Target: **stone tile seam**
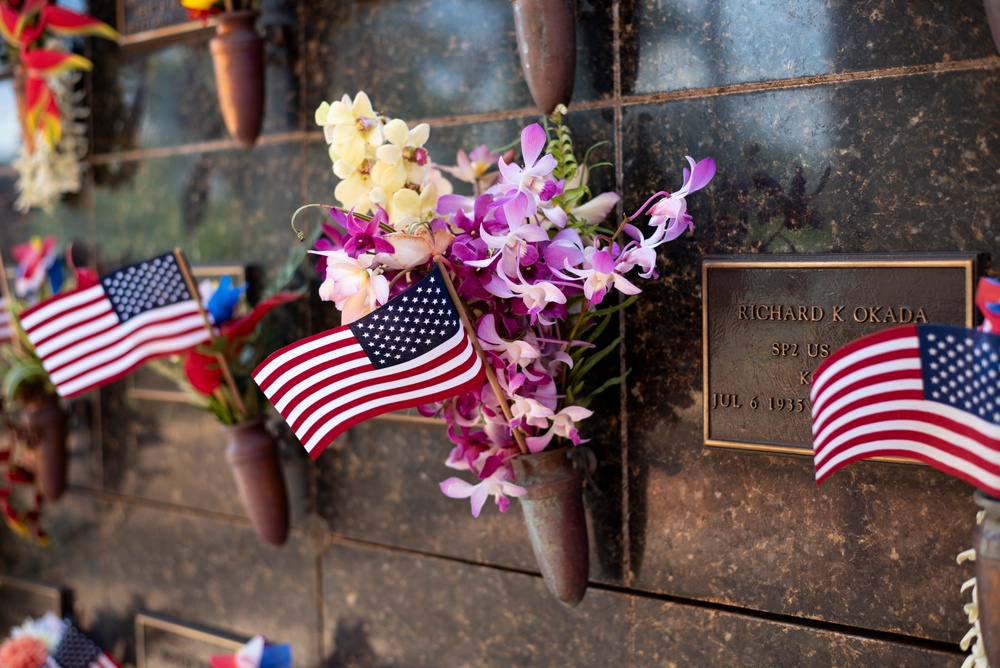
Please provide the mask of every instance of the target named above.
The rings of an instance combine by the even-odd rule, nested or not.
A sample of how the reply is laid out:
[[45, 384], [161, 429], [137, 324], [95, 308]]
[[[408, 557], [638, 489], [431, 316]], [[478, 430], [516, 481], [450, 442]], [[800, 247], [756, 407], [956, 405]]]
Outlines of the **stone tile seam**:
[[[828, 74], [664, 92], [613, 97], [573, 104], [570, 112], [618, 109], [655, 103], [728, 96], [870, 80], [899, 78], [909, 76], [983, 70], [1000, 70], [1000, 55], [983, 58], [882, 69]], [[98, 165], [230, 150], [239, 145], [228, 138], [180, 145], [130, 150], [90, 155], [85, 161], [93, 165]], [[410, 119], [411, 123], [425, 122], [433, 128], [440, 128], [539, 116], [538, 111], [533, 106], [515, 109], [428, 119]], [[270, 146], [301, 141], [306, 142], [318, 140], [323, 136], [321, 132], [304, 130], [266, 134], [260, 137], [257, 146]], [[0, 165], [0, 175], [13, 168]]]
[[[789, 614], [777, 613], [739, 606], [668, 594], [632, 587], [621, 586], [590, 580], [588, 589], [641, 599], [659, 601], [676, 605], [732, 614], [757, 620], [783, 624], [815, 631], [824, 631], [882, 642], [891, 642], [930, 650], [960, 654], [957, 644], [895, 632], [870, 629]], [[315, 555], [318, 561], [317, 576], [322, 582], [322, 559], [331, 546], [340, 545], [412, 557], [419, 557], [455, 563], [506, 573], [542, 578], [537, 571], [511, 566], [506, 566], [448, 555], [359, 539], [331, 532], [327, 536], [327, 545]], [[161, 501], [74, 486], [69, 486], [66, 496], [78, 495], [115, 505], [142, 507], [251, 527], [249, 519], [242, 516], [183, 506]], [[308, 536], [301, 528], [293, 526], [290, 534]], [[634, 626], [635, 620], [630, 612], [629, 627]], [[323, 595], [318, 588], [317, 597]]]
[[[954, 643], [897, 632], [877, 630], [786, 613], [778, 613], [731, 604], [702, 600], [637, 588], [622, 586], [590, 580], [587, 585], [589, 589], [628, 597], [629, 608], [628, 619], [630, 634], [637, 621], [634, 602], [640, 599], [658, 601], [675, 605], [734, 615], [759, 621], [781, 624], [811, 631], [821, 631], [873, 641], [898, 644], [921, 649], [943, 652], [963, 656], [956, 639]], [[407, 556], [441, 560], [500, 572], [541, 578], [540, 572], [529, 569], [495, 564], [419, 550], [373, 542], [331, 533], [327, 545], [342, 545]]]

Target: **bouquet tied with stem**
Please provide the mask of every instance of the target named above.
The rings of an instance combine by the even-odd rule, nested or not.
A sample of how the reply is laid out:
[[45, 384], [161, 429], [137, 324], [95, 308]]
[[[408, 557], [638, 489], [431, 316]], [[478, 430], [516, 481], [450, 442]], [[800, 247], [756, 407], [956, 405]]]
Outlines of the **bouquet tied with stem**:
[[[317, 269], [324, 277], [319, 297], [335, 304], [345, 324], [362, 317], [418, 281], [439, 262], [450, 273], [497, 383], [421, 409], [423, 414], [444, 419], [453, 448], [446, 461], [448, 467], [467, 473], [473, 481], [453, 476], [439, 484], [444, 495], [470, 499], [472, 512], [477, 517], [491, 495], [502, 513], [508, 509], [510, 497], [526, 493], [513, 477], [512, 461], [516, 456], [584, 442], [579, 425], [593, 414], [590, 405], [597, 394], [620, 383], [623, 375], [588, 383], [587, 375], [618, 347], [619, 339], [601, 342], [616, 313], [633, 303], [641, 291], [632, 278], [656, 279], [656, 249], [693, 227], [686, 198], [709, 183], [716, 169], [712, 159], [689, 160], [679, 189], [655, 193], [640, 209], [617, 224], [605, 222], [621, 198], [613, 191], [593, 195], [587, 181], [592, 170], [608, 163], [592, 163], [593, 147], [578, 160], [563, 106], [543, 125], [530, 124], [520, 132], [521, 161], [481, 146], [467, 154], [460, 150], [455, 167], [436, 166], [425, 147], [430, 128], [376, 114], [364, 91], [318, 107], [315, 121], [323, 127], [338, 184], [334, 194], [341, 206], [316, 205], [330, 210], [332, 219], [312, 252], [319, 256]], [[471, 194], [457, 194], [444, 172], [466, 185]], [[636, 219], [648, 213], [644, 226]]]

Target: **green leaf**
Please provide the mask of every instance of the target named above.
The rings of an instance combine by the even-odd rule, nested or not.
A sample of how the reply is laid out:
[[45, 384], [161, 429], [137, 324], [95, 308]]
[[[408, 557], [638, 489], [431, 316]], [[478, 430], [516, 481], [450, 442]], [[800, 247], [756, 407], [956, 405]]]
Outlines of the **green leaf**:
[[588, 394], [582, 401], [578, 401], [577, 404], [582, 406], [587, 407], [594, 397], [603, 392], [608, 388], [620, 385], [627, 377], [631, 370], [627, 370], [625, 373], [619, 376], [609, 379], [599, 387]]
[[608, 346], [594, 354], [579, 366], [574, 368], [569, 375], [571, 381], [581, 378], [587, 374], [594, 366], [617, 348], [622, 338], [617, 336]]

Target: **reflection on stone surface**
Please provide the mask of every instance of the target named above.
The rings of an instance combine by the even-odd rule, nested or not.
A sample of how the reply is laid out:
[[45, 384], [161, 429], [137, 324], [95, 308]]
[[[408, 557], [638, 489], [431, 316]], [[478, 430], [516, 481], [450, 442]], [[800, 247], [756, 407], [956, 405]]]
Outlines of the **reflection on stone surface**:
[[[509, 0], [484, 0], [474, 3], [457, 0], [411, 2], [399, 0], [355, 4], [350, 12], [341, 2], [309, 3], [306, 41], [307, 84], [306, 110], [314, 110], [322, 100], [329, 101], [365, 89], [377, 110], [391, 117], [427, 118], [495, 111], [533, 106], [520, 66]], [[612, 89], [613, 49], [610, 0], [589, 0], [578, 3], [578, 58], [573, 100], [579, 102], [611, 95]], [[362, 44], [351, 37], [361, 31], [368, 37]]]
[[710, 87], [832, 73], [864, 71], [988, 57], [995, 54], [981, 1], [969, 0], [945, 5], [927, 2], [901, 4], [882, 0], [862, 5], [844, 0], [825, 3], [789, 5], [778, 0], [767, 0], [761, 3], [704, 3], [693, 0], [636, 0], [634, 11], [627, 7], [622, 14], [623, 34], [636, 40], [635, 80], [623, 79], [623, 93], [646, 93]]
[[[249, 526], [239, 526], [209, 518], [133, 505], [117, 505], [104, 522], [115, 549], [130, 558], [112, 560], [108, 567], [107, 599], [115, 614], [126, 620], [141, 610], [167, 615], [193, 624], [199, 623], [247, 637], [259, 633], [277, 642], [292, 643], [296, 668], [304, 668], [319, 665], [314, 652], [313, 629], [318, 625], [313, 579], [315, 559], [301, 535], [293, 533], [281, 549], [265, 544]], [[134, 648], [130, 646], [128, 656], [134, 657]]]
[[288, 226], [291, 215], [300, 204], [297, 185], [299, 174], [294, 165], [300, 153], [296, 145], [281, 144], [254, 149], [254, 160], [246, 160], [244, 151], [236, 150], [190, 156], [183, 155], [143, 161], [136, 172], [132, 190], [98, 189], [95, 196], [101, 257], [110, 265], [154, 255], [180, 245], [192, 264], [227, 263], [245, 264], [256, 263], [272, 269], [279, 266], [296, 241]]

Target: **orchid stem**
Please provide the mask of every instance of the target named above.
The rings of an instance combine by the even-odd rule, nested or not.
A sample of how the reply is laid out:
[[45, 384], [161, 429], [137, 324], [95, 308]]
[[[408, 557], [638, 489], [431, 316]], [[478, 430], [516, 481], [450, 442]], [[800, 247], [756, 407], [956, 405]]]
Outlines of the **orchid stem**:
[[300, 243], [304, 241], [305, 233], [295, 227], [295, 219], [303, 210], [313, 208], [320, 208], [330, 210], [337, 208], [331, 205], [327, 205], [315, 203], [309, 204], [299, 207], [293, 214], [290, 223], [293, 230], [296, 234], [297, 238]]
[[[348, 214], [342, 207], [331, 205], [312, 203], [298, 208], [293, 214], [290, 222], [292, 228], [295, 232], [299, 242], [303, 242], [306, 234], [295, 227], [295, 219], [303, 210], [311, 208], [321, 208], [327, 210], [337, 210]], [[350, 212], [354, 217], [365, 221], [371, 221], [372, 216], [364, 214]], [[392, 227], [384, 226], [387, 231], [393, 231]]]
[[634, 213], [630, 216], [625, 217], [625, 222], [629, 222], [642, 214], [649, 205], [652, 204], [653, 200], [659, 197], [664, 196], [670, 197], [670, 193], [663, 191], [659, 191], [653, 195]]

